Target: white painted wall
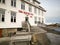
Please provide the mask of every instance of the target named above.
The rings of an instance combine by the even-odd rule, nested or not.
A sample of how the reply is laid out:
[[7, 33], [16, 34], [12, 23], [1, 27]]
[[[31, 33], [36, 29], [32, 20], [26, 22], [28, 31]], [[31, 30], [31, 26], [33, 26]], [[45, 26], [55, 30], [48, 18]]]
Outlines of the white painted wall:
[[[5, 22], [0, 22], [0, 28], [17, 28], [23, 26], [21, 24], [23, 20], [24, 22], [26, 15], [23, 13], [19, 13], [18, 9], [19, 10], [21, 10], [21, 1], [19, 0], [15, 0], [17, 1], [16, 6], [17, 7], [12, 7], [11, 4], [11, 0], [6, 0], [6, 3], [4, 4], [0, 3], [0, 8], [5, 9], [6, 9], [5, 12]], [[26, 4], [25, 8], [27, 9], [25, 10], [23, 10], [23, 11], [31, 13], [33, 13], [33, 15], [31, 19], [29, 15], [28, 18], [29, 16], [29, 21], [31, 25], [36, 25], [34, 22], [34, 18], [35, 16], [43, 18], [42, 17], [41, 15], [43, 14], [39, 15], [34, 13], [34, 7], [32, 5], [33, 10], [32, 8], [32, 12], [29, 12], [28, 10], [28, 6], [30, 5]], [[16, 23], [12, 23], [11, 20], [11, 13], [10, 15], [11, 12], [12, 11], [16, 12]], [[40, 11], [40, 13], [41, 13], [41, 12]]]

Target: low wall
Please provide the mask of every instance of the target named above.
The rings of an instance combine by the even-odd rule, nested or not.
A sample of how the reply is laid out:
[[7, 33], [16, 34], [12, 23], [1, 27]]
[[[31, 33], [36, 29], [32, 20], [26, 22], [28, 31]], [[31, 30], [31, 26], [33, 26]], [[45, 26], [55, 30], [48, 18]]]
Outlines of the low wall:
[[17, 29], [13, 29], [15, 28], [11, 29], [3, 29], [2, 33], [3, 37], [5, 37], [9, 35], [9, 33], [13, 33], [17, 31]]

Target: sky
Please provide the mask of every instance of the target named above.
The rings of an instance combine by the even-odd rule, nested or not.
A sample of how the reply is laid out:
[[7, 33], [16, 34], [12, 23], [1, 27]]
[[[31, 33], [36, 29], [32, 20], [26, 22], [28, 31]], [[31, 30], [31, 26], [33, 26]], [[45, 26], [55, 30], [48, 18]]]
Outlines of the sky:
[[60, 0], [38, 0], [42, 3], [40, 5], [45, 9], [46, 9], [47, 12], [46, 12], [44, 16], [45, 16], [45, 23], [60, 23]]

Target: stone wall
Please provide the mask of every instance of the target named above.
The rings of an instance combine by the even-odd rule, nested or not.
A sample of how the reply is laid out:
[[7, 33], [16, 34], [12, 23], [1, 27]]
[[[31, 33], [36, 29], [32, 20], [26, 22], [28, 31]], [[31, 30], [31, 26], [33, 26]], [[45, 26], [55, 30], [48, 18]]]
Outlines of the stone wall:
[[2, 33], [3, 37], [8, 36], [11, 32], [12, 34], [17, 31], [17, 29], [12, 29], [14, 28], [10, 29], [3, 29]]

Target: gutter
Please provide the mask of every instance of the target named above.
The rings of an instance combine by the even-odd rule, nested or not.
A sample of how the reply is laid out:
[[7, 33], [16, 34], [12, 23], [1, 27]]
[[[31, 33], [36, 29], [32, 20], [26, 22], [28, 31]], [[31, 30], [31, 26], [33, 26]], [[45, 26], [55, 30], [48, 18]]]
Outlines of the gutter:
[[42, 7], [38, 5], [36, 5], [31, 2], [29, 2], [25, 0], [21, 0], [21, 1], [25, 1], [24, 2], [33, 6], [45, 12], [47, 11]]

